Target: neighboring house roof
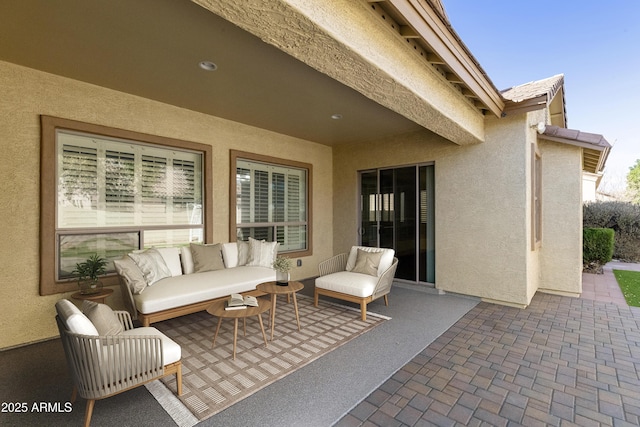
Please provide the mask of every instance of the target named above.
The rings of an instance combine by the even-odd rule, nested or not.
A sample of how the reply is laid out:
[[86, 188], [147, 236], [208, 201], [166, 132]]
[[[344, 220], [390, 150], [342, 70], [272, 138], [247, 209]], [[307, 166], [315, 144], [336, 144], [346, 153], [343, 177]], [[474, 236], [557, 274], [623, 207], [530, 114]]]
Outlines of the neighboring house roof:
[[552, 141], [563, 143], [580, 147], [583, 149], [583, 170], [587, 172], [596, 173], [602, 172], [611, 147], [610, 143], [605, 139], [603, 135], [584, 132], [577, 130], [569, 129], [551, 125], [546, 127], [540, 138]]
[[501, 94], [506, 101], [504, 112], [505, 115], [522, 113], [548, 107], [550, 111], [551, 120], [551, 124], [559, 126], [566, 127], [566, 110], [564, 100], [564, 74], [559, 74], [551, 77], [517, 86], [501, 91]]

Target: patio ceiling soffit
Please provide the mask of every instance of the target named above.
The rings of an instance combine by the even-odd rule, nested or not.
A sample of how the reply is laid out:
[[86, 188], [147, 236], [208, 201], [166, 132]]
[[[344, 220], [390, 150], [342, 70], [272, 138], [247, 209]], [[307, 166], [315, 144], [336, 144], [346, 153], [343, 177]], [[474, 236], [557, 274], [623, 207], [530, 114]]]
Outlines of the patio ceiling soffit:
[[[428, 67], [424, 68], [440, 86], [428, 96], [439, 97], [429, 100], [414, 91], [411, 86], [395, 80], [393, 73], [375, 66], [375, 58], [381, 55], [372, 41], [367, 47], [349, 45], [341, 39], [351, 41], [358, 30], [344, 26], [328, 28], [315, 19], [320, 15], [335, 17], [335, 3], [323, 2], [313, 5], [297, 0], [283, 0], [266, 4], [251, 0], [232, 2], [205, 0], [191, 0], [199, 5], [231, 22], [315, 69], [352, 88], [380, 104], [404, 116], [427, 129], [459, 145], [481, 143], [484, 139], [483, 115], [490, 112], [500, 117], [504, 104], [503, 98], [449, 26], [443, 22], [439, 14], [422, 1], [393, 0], [381, 2], [365, 2], [381, 6], [384, 22], [398, 34], [398, 38], [410, 44]], [[350, 14], [359, 13], [358, 4], [350, 1], [342, 4], [340, 12], [348, 15], [341, 20], [350, 19]], [[344, 75], [350, 73], [359, 77], [357, 81], [346, 80]], [[407, 64], [397, 63], [395, 70], [402, 70]], [[443, 92], [448, 98], [448, 104], [442, 104]], [[407, 19], [398, 10], [411, 16]], [[397, 24], [391, 15], [402, 22]], [[386, 13], [384, 7], [395, 12]]]
[[603, 171], [611, 146], [609, 142], [601, 135], [584, 132], [578, 130], [568, 129], [553, 125], [546, 126], [543, 133], [539, 135], [539, 139], [547, 140], [575, 146], [582, 148], [583, 166], [583, 171], [598, 174]]

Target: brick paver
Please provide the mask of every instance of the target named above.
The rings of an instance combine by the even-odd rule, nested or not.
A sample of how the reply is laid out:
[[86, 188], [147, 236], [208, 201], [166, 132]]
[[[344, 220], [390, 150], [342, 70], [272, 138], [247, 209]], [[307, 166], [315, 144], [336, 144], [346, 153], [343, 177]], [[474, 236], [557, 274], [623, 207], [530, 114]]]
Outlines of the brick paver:
[[609, 294], [602, 301], [589, 293], [580, 299], [538, 293], [525, 310], [486, 303], [480, 303], [336, 424], [340, 427], [355, 426], [482, 426], [550, 425], [565, 426], [640, 425], [640, 309], [629, 306]]

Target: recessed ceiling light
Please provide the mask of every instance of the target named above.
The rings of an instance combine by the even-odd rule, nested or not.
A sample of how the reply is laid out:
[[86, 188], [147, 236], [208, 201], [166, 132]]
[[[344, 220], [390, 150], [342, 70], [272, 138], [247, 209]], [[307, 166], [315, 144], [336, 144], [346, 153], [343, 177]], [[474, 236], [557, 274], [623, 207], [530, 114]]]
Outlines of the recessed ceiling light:
[[199, 63], [199, 67], [204, 70], [209, 71], [214, 71], [217, 69], [217, 65], [214, 63], [210, 61], [203, 61]]
[[331, 117], [331, 119], [338, 120], [342, 119], [344, 117], [340, 114], [333, 114]]

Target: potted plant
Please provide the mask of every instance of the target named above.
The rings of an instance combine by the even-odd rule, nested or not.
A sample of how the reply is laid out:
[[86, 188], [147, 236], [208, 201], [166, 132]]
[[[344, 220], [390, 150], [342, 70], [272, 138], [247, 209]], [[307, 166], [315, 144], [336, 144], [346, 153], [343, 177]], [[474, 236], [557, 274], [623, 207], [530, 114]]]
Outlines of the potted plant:
[[287, 286], [289, 281], [289, 272], [293, 266], [293, 260], [289, 258], [285, 257], [277, 256], [273, 264], [273, 269], [276, 270], [276, 284], [282, 286]]
[[90, 294], [99, 292], [102, 287], [102, 283], [97, 278], [106, 272], [107, 259], [101, 257], [97, 254], [93, 254], [88, 259], [81, 263], [77, 263], [75, 268], [72, 273], [78, 277], [78, 284], [81, 294]]

